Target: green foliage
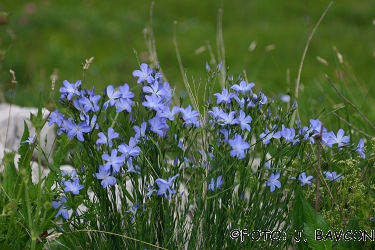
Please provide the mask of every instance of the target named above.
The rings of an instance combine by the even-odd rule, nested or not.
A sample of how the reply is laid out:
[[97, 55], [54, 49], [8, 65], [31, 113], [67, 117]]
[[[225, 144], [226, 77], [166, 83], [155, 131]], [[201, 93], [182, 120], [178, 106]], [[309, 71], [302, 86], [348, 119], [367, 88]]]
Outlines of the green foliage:
[[[4, 169], [0, 176], [0, 246], [5, 249], [41, 249], [42, 245], [36, 243], [43, 240], [47, 235], [47, 230], [53, 226], [52, 219], [55, 215], [51, 205], [51, 200], [54, 194], [49, 190], [54, 182], [53, 175], [49, 175], [46, 182], [41, 178], [37, 184], [32, 182], [32, 174], [31, 165], [32, 153], [37, 146], [35, 142], [29, 143], [24, 143], [29, 137], [29, 131], [26, 123], [24, 123], [24, 131], [18, 152], [19, 157], [16, 168], [15, 161], [15, 152], [5, 153], [2, 162]], [[43, 156], [39, 153], [39, 160]], [[39, 134], [41, 128], [39, 127]]]
[[[282, 54], [303, 48], [303, 43], [295, 45], [296, 26], [289, 25], [293, 33], [287, 37], [275, 27], [270, 27], [273, 31], [264, 33], [265, 21], [257, 17], [259, 34], [244, 34], [244, 24], [238, 20], [240, 13], [248, 15], [245, 7], [255, 7], [262, 11], [270, 10], [269, 5], [256, 1], [233, 3], [224, 11], [237, 11], [235, 25], [229, 20], [223, 29], [235, 46], [229, 44], [226, 59], [238, 73], [245, 67], [251, 66], [249, 78], [266, 91], [271, 90], [273, 95], [287, 91], [292, 101], [285, 103], [269, 97], [265, 102], [255, 89], [242, 102], [255, 102], [255, 106], [241, 104], [239, 99], [228, 104], [214, 102], [213, 94], [219, 85], [228, 89], [246, 79], [230, 76], [227, 68], [207, 70], [207, 76], [202, 71], [203, 67], [191, 68], [192, 41], [202, 44], [200, 31], [196, 35], [192, 30], [199, 26], [203, 29], [212, 30], [201, 17], [191, 22], [181, 17], [178, 36], [184, 36], [183, 28], [190, 27], [186, 34], [190, 38], [180, 44], [190, 73], [200, 78], [198, 82], [188, 77], [190, 101], [180, 96], [167, 102], [183, 109], [188, 101], [200, 112], [199, 119], [201, 126], [190, 126], [181, 112], [163, 128], [163, 136], [151, 130], [151, 120], [157, 112], [142, 105], [146, 95], [142, 90], [148, 84], [135, 85], [135, 79], [130, 85], [133, 93], [140, 93], [132, 107], [132, 112], [117, 112], [116, 105], [104, 108], [105, 103], [110, 101], [106, 93], [100, 94], [99, 108], [88, 112], [89, 118], [83, 116], [86, 112], [72, 100], [61, 99], [60, 111], [64, 113], [64, 123], [51, 163], [40, 145], [40, 132], [46, 121], [42, 114], [42, 95], [39, 96], [38, 115], [30, 115], [30, 120], [36, 131], [36, 142], [24, 143], [30, 136], [26, 123], [19, 151], [18, 169], [14, 163], [15, 152], [5, 153], [2, 163], [4, 170], [0, 176], [0, 246], [5, 249], [277, 249], [371, 249], [375, 245], [369, 242], [344, 241], [339, 232], [374, 230], [375, 172], [375, 139], [366, 149], [366, 160], [358, 156], [357, 140], [362, 137], [371, 138], [375, 128], [364, 115], [374, 101], [368, 93], [372, 85], [372, 76], [364, 76], [366, 84], [357, 79], [346, 59], [342, 61], [336, 46], [337, 41], [328, 35], [332, 30], [322, 25], [315, 41], [311, 41], [309, 53], [329, 58], [330, 63], [328, 68], [309, 67], [316, 64], [315, 58], [306, 58], [302, 79], [310, 79], [301, 88], [297, 106], [291, 105], [295, 94], [289, 84], [279, 84], [286, 68], [298, 68], [299, 58]], [[54, 59], [64, 78], [77, 78], [77, 63], [93, 54], [89, 51], [96, 46], [94, 37], [116, 36], [122, 47], [128, 33], [144, 28], [144, 19], [134, 14], [131, 7], [147, 10], [149, 6], [137, 1], [126, 2], [129, 12], [122, 14], [121, 3], [116, 10], [93, 0], [91, 4], [100, 5], [98, 16], [101, 22], [78, 3], [73, 4], [81, 19], [75, 19], [68, 2], [55, 1], [47, 7], [40, 5], [36, 13], [28, 16], [25, 29], [12, 23], [11, 27], [27, 41], [28, 25], [42, 25], [43, 39], [34, 47], [43, 46], [43, 40], [50, 42], [47, 52], [55, 55]], [[95, 86], [101, 91], [108, 82], [122, 83], [124, 68], [129, 76], [134, 63], [122, 58], [129, 58], [114, 40], [108, 47], [98, 40], [101, 50], [96, 56], [98, 64], [82, 71], [82, 86], [75, 88], [80, 91]], [[100, 167], [107, 163], [103, 156], [129, 142], [135, 135], [134, 126], [139, 126], [145, 120], [148, 128], [135, 144], [140, 150], [138, 157], [124, 159], [118, 172], [109, 167], [111, 177], [116, 178], [116, 184], [104, 188], [103, 183], [108, 177], [98, 177]], [[343, 128], [352, 141], [340, 147], [330, 145], [311, 129], [312, 123], [303, 131], [308, 119], [320, 119], [326, 129]], [[245, 130], [237, 124], [225, 124], [208, 113], [217, 107], [228, 113], [243, 111], [252, 118], [250, 130]], [[272, 47], [255, 51], [250, 56], [233, 49], [247, 50], [249, 42], [254, 37], [263, 48], [269, 44], [270, 39], [287, 43], [289, 47], [271, 52]], [[180, 85], [169, 54], [171, 44], [157, 43], [162, 63], [172, 79]], [[31, 161], [34, 150], [38, 151], [38, 176], [40, 176], [43, 158], [50, 171], [49, 175], [35, 183], [31, 181]], [[243, 158], [231, 155], [234, 147], [227, 142], [239, 134], [249, 145]], [[92, 129], [80, 137], [69, 134], [68, 117], [75, 124], [88, 122]], [[301, 11], [291, 2], [272, 5], [272, 15], [278, 21], [279, 4], [291, 9], [290, 18], [300, 18]], [[113, 141], [113, 146], [97, 143], [100, 133], [106, 134], [110, 127], [120, 134]], [[279, 133], [288, 126], [295, 131], [294, 141], [288, 140], [286, 135], [271, 138], [269, 144], [264, 141], [268, 135]], [[202, 13], [195, 5], [180, 2], [187, 12], [209, 16], [206, 8]], [[324, 86], [325, 77], [318, 74], [323, 71], [329, 76], [339, 73], [331, 84], [336, 90]], [[132, 23], [132, 28], [124, 25], [125, 33], [113, 20], [113, 16]], [[60, 170], [67, 157], [75, 172], [66, 173]], [[66, 184], [77, 180], [84, 187], [75, 193]], [[330, 181], [325, 171], [341, 173], [344, 178]], [[165, 18], [173, 17], [169, 8], [178, 4], [170, 2], [163, 10]], [[71, 31], [75, 40], [67, 39], [55, 27]], [[162, 188], [161, 179], [170, 184], [170, 191], [161, 196]], [[355, 66], [367, 73], [364, 65], [369, 65], [367, 57]], [[155, 18], [155, 34], [159, 31], [157, 27], [165, 26], [167, 31], [172, 29]], [[345, 12], [340, 4], [331, 11], [338, 16]], [[145, 30], [146, 43], [154, 39], [152, 31]], [[213, 55], [204, 55], [211, 60], [209, 65], [216, 67], [217, 61]], [[300, 179], [302, 173], [313, 178], [308, 184]], [[5, 62], [11, 65], [20, 61], [16, 55]], [[269, 183], [273, 174], [281, 175], [275, 184]], [[219, 59], [225, 64], [223, 47], [219, 49]], [[56, 68], [49, 62], [44, 71], [49, 72]], [[295, 115], [300, 116], [302, 126], [295, 124]], [[369, 21], [364, 18], [355, 22], [361, 25]], [[44, 83], [45, 73], [35, 78]], [[23, 1], [3, 6], [21, 6]], [[306, 8], [316, 18], [315, 8]], [[43, 84], [38, 84], [42, 93], [47, 91]], [[24, 99], [20, 89], [16, 101]], [[273, 82], [268, 88], [263, 88], [264, 82]], [[54, 106], [52, 99], [48, 100], [51, 112]], [[69, 49], [75, 47], [86, 56]], [[146, 61], [144, 54], [140, 53], [140, 61]], [[153, 57], [156, 48], [148, 48]], [[326, 24], [335, 19], [328, 15]], [[240, 29], [241, 40], [234, 34]], [[155, 8], [155, 16], [160, 15], [160, 9]], [[81, 92], [80, 96], [89, 96], [89, 92]], [[55, 31], [49, 39], [50, 27]], [[158, 65], [153, 74], [161, 72]], [[208, 1], [200, 4], [212, 7]], [[359, 12], [357, 4], [352, 12]], [[218, 176], [224, 180], [219, 186]], [[35, 5], [26, 5], [28, 11]], [[271, 71], [270, 62], [276, 69]], [[103, 59], [110, 58], [112, 64]], [[167, 180], [174, 175], [174, 181]], [[145, 49], [136, 47], [134, 51]], [[341, 32], [340, 36], [350, 33]]]

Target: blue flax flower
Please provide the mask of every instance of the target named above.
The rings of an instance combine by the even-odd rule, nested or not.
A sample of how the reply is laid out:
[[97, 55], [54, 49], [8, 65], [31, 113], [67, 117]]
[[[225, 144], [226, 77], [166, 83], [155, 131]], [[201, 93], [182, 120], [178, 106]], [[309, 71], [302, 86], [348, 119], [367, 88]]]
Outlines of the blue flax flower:
[[355, 147], [355, 151], [357, 151], [364, 160], [366, 157], [364, 153], [365, 151], [363, 138], [362, 140], [361, 138], [356, 148]]
[[55, 124], [60, 127], [61, 127], [64, 119], [64, 115], [60, 113], [59, 112], [57, 109], [51, 113], [49, 117], [49, 120], [48, 125], [51, 126], [54, 124]]
[[230, 125], [237, 124], [240, 122], [234, 116], [236, 113], [236, 111], [230, 111], [229, 114], [223, 112], [219, 115], [218, 122], [220, 122], [220, 125], [224, 126], [225, 125]]
[[60, 198], [60, 201], [52, 201], [52, 205], [55, 209], [59, 209], [56, 215], [55, 214], [55, 218], [61, 215], [64, 219], [68, 220], [69, 219], [69, 215], [68, 210], [69, 210], [66, 205], [65, 205], [67, 201], [65, 196], [64, 196]]
[[206, 70], [209, 71], [210, 71], [210, 66], [206, 60]]
[[250, 132], [251, 128], [249, 124], [250, 122], [251, 124], [252, 118], [250, 116], [246, 116], [245, 112], [241, 110], [240, 109], [239, 117], [238, 115], [237, 120], [241, 128], [241, 130], [246, 130]]
[[121, 95], [121, 98], [124, 99], [128, 100], [134, 97], [134, 93], [130, 91], [128, 90], [130, 90], [129, 85], [125, 83], [123, 86], [119, 86], [118, 90]]
[[136, 70], [132, 73], [134, 77], [138, 77], [138, 78], [137, 82], [138, 84], [146, 81], [146, 82], [151, 83], [153, 79], [154, 78], [150, 75], [154, 72], [153, 71], [147, 64], [143, 63], [140, 65], [140, 69], [142, 70]]
[[168, 92], [162, 87], [159, 86], [159, 82], [155, 80], [156, 81], [154, 81], [148, 85], [144, 86], [142, 89], [143, 92], [146, 93], [153, 95], [155, 95], [159, 97], [163, 97], [168, 96]]
[[[157, 192], [157, 195], [162, 196], [163, 196], [168, 200], [170, 199], [170, 195], [176, 193], [176, 190], [172, 189], [171, 188], [173, 184], [173, 182], [179, 175], [180, 174], [176, 174], [175, 176], [169, 178], [167, 182], [166, 180], [160, 178], [156, 179], [155, 182], [158, 185], [159, 189]], [[168, 190], [168, 194], [167, 196], [167, 192]]]
[[133, 158], [128, 158], [126, 162], [126, 164], [128, 168], [128, 172], [140, 174], [140, 167], [137, 165], [134, 166], [133, 162]]
[[175, 113], [176, 114], [180, 112], [180, 108], [178, 106], [174, 106], [171, 111], [168, 106], [163, 106], [163, 108], [157, 111], [157, 115], [158, 117], [165, 118], [171, 121], [174, 121], [175, 117]]
[[84, 140], [83, 133], [89, 133], [92, 129], [91, 127], [87, 125], [87, 122], [82, 122], [78, 124], [75, 123], [71, 120], [66, 120], [66, 132], [69, 139], [73, 139], [76, 136], [79, 141], [83, 142]]
[[141, 150], [137, 145], [137, 139], [131, 137], [129, 141], [129, 145], [123, 143], [118, 147], [118, 151], [124, 154], [126, 160], [127, 159], [130, 157], [134, 157], [133, 158], [137, 157], [140, 154]]
[[140, 206], [140, 205], [139, 201], [137, 204], [133, 204], [131, 208], [131, 209], [125, 211], [125, 213], [132, 213], [132, 215], [130, 219], [132, 221], [134, 221], [134, 218], [137, 210]]
[[312, 185], [312, 184], [310, 180], [314, 177], [312, 176], [307, 176], [306, 178], [306, 173], [304, 172], [300, 174], [298, 178], [299, 182], [300, 181], [302, 186], [304, 186], [306, 184], [310, 186]]
[[102, 132], [98, 133], [99, 138], [96, 142], [97, 145], [103, 145], [103, 144], [108, 146], [108, 147], [112, 148], [113, 144], [112, 139], [118, 138], [119, 136], [120, 135], [116, 132], [114, 130], [111, 126], [108, 130], [107, 136]]
[[181, 113], [183, 118], [185, 122], [184, 124], [187, 125], [193, 125], [196, 127], [200, 127], [200, 125], [199, 121], [197, 117], [199, 116], [199, 112], [195, 110], [192, 110], [192, 107], [189, 105], [186, 109], [182, 108], [179, 109], [180, 113]]
[[[83, 96], [79, 99], [78, 100], [84, 107], [84, 112], [88, 112], [91, 111], [95, 112], [99, 110], [100, 108], [98, 104], [99, 101], [101, 97], [100, 95], [95, 95], [94, 88], [90, 91], [85, 92], [87, 93], [83, 92], [85, 91], [81, 91], [81, 96]], [[86, 94], [89, 96], [87, 98], [85, 95]]]
[[295, 132], [294, 128], [285, 128], [283, 124], [282, 126], [281, 135], [285, 140], [287, 142], [292, 142], [294, 146], [299, 140], [297, 139], [295, 139]]
[[155, 95], [150, 95], [152, 96], [146, 95], [145, 97], [146, 101], [142, 102], [142, 104], [143, 106], [153, 110], [157, 111], [163, 108], [164, 104], [162, 102], [162, 98]]
[[222, 102], [226, 103], [230, 103], [232, 98], [233, 98], [237, 95], [233, 93], [228, 93], [228, 90], [225, 88], [224, 87], [221, 94], [219, 93], [215, 93], [214, 96], [216, 96], [217, 100], [217, 104], [220, 104]]
[[232, 89], [243, 94], [248, 93], [246, 92], [251, 93], [252, 89], [255, 85], [256, 84], [252, 83], [247, 84], [246, 81], [242, 80], [239, 85], [236, 84], [231, 87], [231, 89]]
[[36, 142], [37, 136], [36, 138], [36, 134], [35, 132], [32, 136], [28, 137], [29, 138], [25, 141], [21, 143], [28, 143], [30, 146]]
[[280, 176], [280, 172], [276, 172], [276, 174], [271, 173], [271, 174], [266, 184], [270, 187], [270, 191], [274, 193], [275, 187], [280, 188], [281, 188], [281, 184], [279, 180], [278, 179]]
[[114, 172], [118, 172], [120, 171], [120, 167], [124, 164], [124, 160], [125, 160], [123, 155], [119, 156], [117, 156], [118, 151], [116, 150], [118, 149], [113, 149], [111, 152], [111, 156], [110, 156], [107, 154], [103, 154], [102, 157], [103, 160], [107, 161], [105, 165], [104, 166], [105, 170], [109, 171], [111, 166]]
[[324, 171], [323, 173], [325, 174], [327, 179], [331, 181], [339, 181], [344, 177], [340, 174], [338, 174], [335, 172]]
[[350, 138], [348, 136], [344, 136], [344, 131], [343, 129], [339, 129], [337, 135], [337, 136], [332, 132], [329, 133], [330, 138], [329, 139], [330, 145], [334, 144], [338, 144], [338, 146], [341, 150], [341, 147], [345, 146], [349, 144]]
[[65, 181], [64, 184], [65, 186], [64, 191], [67, 192], [71, 192], [73, 194], [78, 195], [80, 190], [84, 188], [84, 186], [80, 184], [79, 185], [79, 180], [77, 177], [73, 182], [69, 181]]
[[230, 139], [228, 142], [232, 149], [229, 154], [233, 157], [237, 157], [239, 159], [243, 159], [245, 156], [245, 150], [246, 150], [250, 147], [249, 143], [245, 142], [241, 136], [242, 135], [236, 134], [234, 139]]
[[[269, 144], [271, 139], [273, 138], [278, 139], [281, 137], [281, 132], [279, 131], [275, 132], [271, 131], [270, 132], [266, 126], [265, 132], [260, 134], [260, 139], [264, 139], [263, 140], [264, 145], [268, 145]], [[274, 129], [277, 127], [275, 126], [272, 128]]]
[[108, 98], [108, 100], [104, 103], [103, 107], [105, 111], [108, 107], [108, 105], [113, 106], [115, 105], [117, 99], [121, 97], [122, 95], [119, 91], [115, 91], [113, 86], [111, 85], [109, 85], [106, 89], [105, 91]]
[[105, 167], [101, 165], [99, 167], [99, 173], [95, 173], [96, 178], [103, 181], [100, 182], [104, 189], [105, 188], [108, 186], [113, 186], [115, 185], [117, 181], [115, 177], [111, 176], [108, 170], [105, 170]]
[[144, 120], [139, 128], [139, 126], [134, 126], [133, 128], [136, 133], [135, 138], [135, 139], [139, 140], [141, 138], [146, 138], [147, 140], [146, 135], [147, 124]]
[[221, 108], [217, 107], [213, 107], [212, 110], [208, 111], [208, 113], [212, 118], [217, 119], [219, 118], [222, 113], [224, 113], [224, 112]]
[[[224, 181], [222, 179], [222, 175], [221, 175], [217, 178], [216, 185], [216, 189], [220, 189], [220, 188], [224, 183]], [[211, 178], [211, 182], [208, 186], [207, 189], [213, 191], [214, 191], [215, 187], [214, 182], [214, 178]]]
[[130, 102], [124, 99], [120, 98], [120, 99], [115, 101], [116, 112], [118, 113], [123, 111], [125, 110], [129, 113], [130, 113], [132, 108], [131, 107], [133, 103], [133, 101]]
[[155, 117], [149, 120], [150, 128], [151, 131], [157, 134], [162, 137], [163, 137], [166, 135], [167, 131], [169, 128], [168, 124], [165, 122], [165, 118], [161, 118], [157, 116], [155, 116]]
[[75, 85], [73, 82], [72, 84], [70, 83], [66, 80], [63, 81], [64, 87], [63, 87], [60, 88], [60, 91], [62, 94], [60, 98], [62, 99], [66, 97], [69, 100], [71, 100], [75, 94], [76, 95], [79, 96], [80, 94], [79, 90], [78, 89], [81, 84], [81, 82], [80, 80], [76, 81]]
[[160, 88], [164, 91], [159, 91], [159, 94], [165, 102], [169, 105], [172, 99], [173, 93], [174, 92], [171, 88], [168, 82], [164, 82], [163, 86]]

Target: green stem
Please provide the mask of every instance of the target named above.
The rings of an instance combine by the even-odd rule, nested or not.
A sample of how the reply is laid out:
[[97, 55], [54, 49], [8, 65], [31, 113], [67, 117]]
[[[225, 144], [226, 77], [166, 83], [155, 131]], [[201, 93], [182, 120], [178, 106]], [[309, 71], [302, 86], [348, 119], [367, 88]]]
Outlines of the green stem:
[[[38, 180], [37, 187], [38, 193], [37, 200], [37, 204], [35, 216], [35, 223], [30, 225], [31, 236], [32, 238], [31, 249], [34, 250], [36, 246], [36, 241], [39, 235], [38, 229], [36, 228], [32, 228], [34, 224], [36, 225], [38, 224], [41, 207], [41, 198], [42, 194], [41, 185], [41, 181], [42, 171], [41, 166], [42, 168], [41, 161], [42, 153], [40, 145], [38, 145]], [[41, 141], [41, 129], [42, 128], [38, 127], [36, 129], [38, 143], [39, 142]], [[27, 202], [29, 216], [30, 216], [30, 209], [29, 202]], [[25, 190], [26, 192], [27, 197], [28, 197], [27, 190]], [[31, 216], [30, 218], [31, 221]]]
[[111, 125], [111, 128], [113, 128], [118, 118], [119, 114], [119, 112], [117, 112], [113, 121]]

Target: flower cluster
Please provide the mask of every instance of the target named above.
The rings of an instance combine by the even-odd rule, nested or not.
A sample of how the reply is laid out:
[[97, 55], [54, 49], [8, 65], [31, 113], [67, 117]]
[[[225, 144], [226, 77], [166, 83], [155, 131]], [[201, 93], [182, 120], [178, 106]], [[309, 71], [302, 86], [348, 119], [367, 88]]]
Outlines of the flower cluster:
[[[98, 165], [90, 166], [95, 169], [91, 176], [105, 189], [115, 186], [127, 176], [151, 175], [139, 166], [144, 166], [146, 160], [142, 158], [146, 143], [152, 143], [159, 146], [164, 142], [163, 148], [173, 143], [183, 152], [183, 156], [177, 156], [171, 165], [175, 167], [161, 174], [171, 176], [165, 180], [156, 174], [147, 180], [151, 182], [155, 179], [154, 183], [146, 183], [149, 187], [143, 197], [148, 198], [155, 194], [169, 200], [176, 191], [173, 187], [179, 175], [177, 165], [182, 168], [191, 166], [207, 168], [205, 179], [210, 181], [207, 186], [207, 190], [214, 191], [231, 182], [224, 180], [222, 172], [226, 171], [219, 161], [222, 156], [230, 160], [230, 164], [245, 163], [251, 161], [254, 144], [251, 140], [259, 141], [265, 152], [275, 144], [293, 147], [302, 144], [320, 144], [330, 149], [334, 149], [336, 144], [339, 151], [349, 146], [350, 140], [342, 128], [336, 133], [327, 130], [319, 119], [311, 119], [309, 126], [302, 126], [298, 120], [295, 127], [286, 126], [287, 121], [282, 119], [279, 112], [271, 119], [270, 105], [274, 98], [269, 98], [260, 90], [257, 95], [253, 91], [254, 83], [248, 83], [240, 77], [233, 83], [233, 77], [228, 77], [231, 86], [222, 89], [222, 93], [215, 93], [216, 104], [208, 101], [207, 119], [191, 106], [184, 107], [172, 105], [174, 91], [164, 79], [162, 74], [143, 63], [133, 74], [141, 88], [140, 102], [136, 103], [133, 99], [135, 96], [127, 83], [117, 88], [111, 85], [107, 86], [102, 95], [95, 94], [95, 89], [88, 90], [82, 89], [80, 80], [73, 83], [63, 81], [64, 87], [60, 88], [61, 95], [60, 100], [73, 114], [65, 115], [56, 110], [49, 116], [49, 125], [57, 124], [59, 136], [64, 133], [70, 141], [75, 138], [81, 143], [92, 142], [93, 146], [88, 153]], [[198, 128], [206, 129], [216, 140], [209, 143], [207, 149], [193, 149], [194, 153], [189, 154], [183, 138], [176, 134], [176, 128], [188, 130], [187, 134]], [[282, 186], [282, 180], [286, 172], [279, 166], [269, 166], [265, 171], [267, 178], [265, 185], [273, 192]], [[65, 193], [76, 195], [85, 187], [79, 182], [76, 172], [72, 172], [67, 179], [61, 181]], [[67, 196], [62, 196], [59, 201], [53, 201], [53, 205], [64, 218], [68, 218]], [[304, 172], [298, 172], [298, 178], [289, 178], [300, 182], [302, 186], [311, 186], [314, 177]], [[328, 180], [339, 181], [344, 175], [326, 171], [325, 175]], [[361, 138], [355, 150], [362, 158], [366, 157], [364, 150], [364, 142]], [[131, 126], [124, 129], [117, 118], [121, 113]], [[138, 111], [134, 112], [134, 106], [142, 107], [147, 114], [140, 121]], [[126, 212], [134, 213], [140, 205], [139, 202]], [[201, 158], [200, 162], [192, 155], [198, 151]], [[291, 108], [292, 113], [297, 107], [296, 101]], [[261, 125], [262, 131], [252, 129]], [[220, 165], [220, 169], [211, 170]], [[33, 143], [31, 138], [26, 142]], [[159, 189], [154, 189], [155, 183]], [[211, 72], [209, 65], [206, 69]], [[216, 181], [212, 176], [217, 176]], [[203, 186], [204, 182], [198, 184]]]
[[80, 192], [84, 187], [84, 186], [80, 184], [79, 176], [77, 175], [77, 171], [72, 169], [71, 173], [65, 170], [63, 171], [62, 172], [62, 179], [57, 182], [63, 187], [63, 191], [65, 192], [65, 195], [60, 197], [60, 201], [54, 201], [52, 202], [52, 206], [56, 209], [58, 209], [58, 212], [55, 217], [57, 217], [61, 215], [64, 219], [69, 219], [70, 215], [69, 214], [69, 210], [73, 210], [67, 205], [67, 194], [70, 193], [74, 195], [78, 195]]

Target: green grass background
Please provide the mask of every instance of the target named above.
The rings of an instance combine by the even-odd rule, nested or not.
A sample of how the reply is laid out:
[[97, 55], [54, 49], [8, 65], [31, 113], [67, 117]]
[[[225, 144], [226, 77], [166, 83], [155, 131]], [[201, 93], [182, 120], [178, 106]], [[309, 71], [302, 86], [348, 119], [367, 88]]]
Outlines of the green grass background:
[[[8, 13], [8, 23], [0, 27], [0, 48], [5, 54], [0, 63], [0, 78], [1, 90], [8, 101], [11, 87], [9, 69], [14, 69], [18, 80], [14, 94], [14, 103], [24, 106], [36, 106], [39, 92], [47, 99], [51, 88], [50, 77], [55, 68], [59, 73], [55, 94], [55, 101], [59, 95], [58, 90], [65, 79], [72, 82], [81, 78], [82, 72], [81, 63], [92, 56], [96, 58], [85, 76], [86, 87], [94, 86], [101, 92], [107, 84], [119, 85], [126, 82], [134, 85], [136, 81], [130, 73], [139, 66], [132, 49], [137, 51], [141, 62], [148, 62], [148, 56], [142, 30], [149, 25], [151, 0], [135, 1], [110, 1], [88, 0], [83, 1], [57, 0], [24, 1], [4, 0], [0, 4], [1, 10]], [[179, 70], [176, 53], [173, 43], [174, 21], [177, 21], [177, 38], [182, 60], [189, 82], [195, 86], [206, 77], [205, 62], [210, 60], [210, 55], [207, 49], [197, 54], [197, 50], [209, 42], [216, 56], [217, 49], [216, 42], [218, 9], [223, 9], [223, 30], [226, 65], [230, 67], [229, 73], [236, 77], [245, 71], [249, 81], [256, 84], [255, 91], [262, 89], [267, 95], [275, 97], [290, 90], [293, 96], [299, 65], [308, 37], [330, 1], [324, 0], [309, 1], [305, 0], [276, 1], [244, 0], [223, 1], [213, 0], [163, 0], [155, 2], [153, 17], [153, 27], [158, 57], [165, 75], [170, 83], [178, 86], [177, 93], [184, 89], [182, 76]], [[330, 86], [324, 75], [329, 75], [349, 99], [367, 113], [372, 113], [374, 90], [373, 86], [374, 77], [375, 27], [373, 23], [375, 6], [375, 1], [369, 0], [358, 1], [340, 0], [333, 3], [312, 39], [305, 59], [301, 77], [302, 89], [299, 96], [300, 111], [311, 117], [316, 115], [326, 106], [328, 111], [335, 109], [342, 100]], [[344, 58], [345, 64], [338, 63], [333, 47], [337, 48]], [[318, 56], [325, 59], [330, 65], [325, 65], [315, 59]], [[249, 45], [256, 40], [256, 48], [249, 52]], [[268, 52], [265, 48], [270, 45], [274, 45], [274, 49]], [[339, 78], [339, 71], [344, 78]]]

